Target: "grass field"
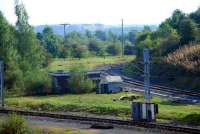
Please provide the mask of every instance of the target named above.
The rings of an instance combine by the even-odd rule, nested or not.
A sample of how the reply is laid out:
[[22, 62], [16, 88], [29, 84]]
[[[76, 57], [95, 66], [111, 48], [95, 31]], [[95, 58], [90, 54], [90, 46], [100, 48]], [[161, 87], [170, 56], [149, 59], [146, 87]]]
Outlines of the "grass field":
[[94, 57], [78, 59], [77, 58], [69, 59], [71, 58], [63, 59], [54, 59], [53, 62], [49, 65], [48, 70], [51, 71], [63, 70], [66, 71], [71, 70], [69, 69], [75, 65], [84, 65], [88, 68], [86, 69], [92, 69], [100, 65], [110, 64], [123, 63], [131, 61], [135, 59], [135, 56], [125, 56], [121, 57], [117, 56], [109, 56], [105, 58], [101, 57]]
[[[131, 116], [130, 103], [132, 102], [128, 101], [120, 101], [118, 100], [120, 96], [125, 95], [131, 95], [126, 93], [108, 94], [101, 94], [89, 93], [91, 94], [71, 95], [73, 94], [65, 95], [42, 96], [40, 97], [25, 97], [7, 98], [5, 103], [9, 106], [21, 108], [25, 108], [33, 110], [50, 111], [58, 111], [62, 112], [67, 111], [86, 112], [98, 114], [103, 114], [114, 115], [120, 118], [130, 118]], [[158, 119], [163, 120], [180, 121], [184, 121], [187, 123], [193, 123], [193, 122], [192, 118], [188, 120], [186, 119], [189, 117], [193, 117], [196, 119], [194, 123], [199, 124], [200, 124], [200, 105], [179, 104], [175, 104], [165, 100], [160, 100], [162, 99], [158, 97], [154, 97], [152, 101], [158, 104], [159, 104], [159, 110]], [[143, 96], [138, 100], [142, 100]]]

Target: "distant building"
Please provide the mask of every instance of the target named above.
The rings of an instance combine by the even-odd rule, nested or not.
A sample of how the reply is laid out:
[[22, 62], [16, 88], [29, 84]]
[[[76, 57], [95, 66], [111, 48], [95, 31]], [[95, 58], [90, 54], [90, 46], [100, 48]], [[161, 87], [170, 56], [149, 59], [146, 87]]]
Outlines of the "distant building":
[[101, 94], [108, 93], [114, 93], [122, 91], [122, 83], [123, 81], [121, 77], [119, 76], [113, 76], [107, 75], [109, 76], [104, 76], [101, 80], [99, 84], [99, 90], [98, 88], [97, 93]]

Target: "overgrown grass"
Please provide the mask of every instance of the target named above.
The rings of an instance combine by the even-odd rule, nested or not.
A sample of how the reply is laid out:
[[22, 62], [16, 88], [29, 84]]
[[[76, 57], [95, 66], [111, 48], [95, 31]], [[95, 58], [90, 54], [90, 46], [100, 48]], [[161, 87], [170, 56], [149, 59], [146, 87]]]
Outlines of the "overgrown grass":
[[31, 124], [25, 120], [25, 118], [19, 115], [13, 114], [9, 114], [11, 115], [1, 117], [0, 127], [0, 134], [76, 134], [96, 134], [96, 133], [90, 130], [83, 130], [76, 128], [66, 128], [52, 125], [46, 124], [41, 124], [37, 125], [35, 124]]
[[188, 71], [195, 73], [199, 73], [200, 72], [199, 68], [200, 64], [200, 44], [191, 44], [193, 45], [188, 45], [176, 50], [175, 52], [171, 53], [166, 57], [164, 58], [164, 62], [167, 62], [165, 63], [170, 64], [176, 66], [180, 66], [187, 70]]
[[102, 57], [97, 57], [83, 58], [79, 59], [77, 58], [58, 59], [54, 59], [54, 61], [50, 64], [48, 68], [50, 72], [51, 71], [55, 71], [60, 70], [68, 71], [75, 65], [84, 65], [88, 68], [86, 69], [92, 69], [98, 66], [106, 64], [110, 64], [123, 63], [131, 61], [135, 59], [135, 56], [126, 56], [122, 57], [118, 56], [109, 56], [104, 58]]
[[[127, 101], [120, 101], [118, 100], [120, 96], [124, 95], [128, 95], [127, 93], [107, 94], [101, 94], [89, 93], [91, 94], [71, 95], [73, 94], [59, 96], [57, 95], [52, 96], [32, 97], [25, 97], [7, 98], [5, 103], [9, 106], [21, 108], [25, 108], [34, 110], [49, 111], [58, 111], [63, 112], [67, 111], [82, 112], [88, 112], [98, 114], [103, 114], [114, 115], [120, 118], [130, 118], [131, 116], [131, 111], [130, 106], [131, 102]], [[169, 102], [158, 97], [153, 97], [153, 102], [159, 104], [159, 110], [158, 119], [176, 121], [180, 121], [188, 116], [192, 115], [193, 114], [200, 114], [200, 105], [181, 104], [177, 104]], [[143, 99], [139, 99], [139, 101], [141, 100]], [[193, 124], [197, 124], [199, 123], [195, 123]], [[187, 120], [184, 121], [187, 122]]]
[[0, 127], [0, 134], [33, 134], [33, 132], [31, 128], [29, 127], [24, 118], [15, 114], [12, 114], [10, 115], [1, 122]]

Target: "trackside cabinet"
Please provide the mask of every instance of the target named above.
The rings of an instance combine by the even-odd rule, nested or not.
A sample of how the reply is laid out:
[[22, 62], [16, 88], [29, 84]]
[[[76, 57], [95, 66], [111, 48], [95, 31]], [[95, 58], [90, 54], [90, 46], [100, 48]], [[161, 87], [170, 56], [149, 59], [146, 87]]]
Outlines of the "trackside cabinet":
[[158, 112], [158, 105], [154, 103], [146, 103], [136, 102], [132, 102], [131, 108], [132, 110], [132, 116], [133, 120], [137, 121], [141, 121], [152, 122], [156, 121], [156, 115]]

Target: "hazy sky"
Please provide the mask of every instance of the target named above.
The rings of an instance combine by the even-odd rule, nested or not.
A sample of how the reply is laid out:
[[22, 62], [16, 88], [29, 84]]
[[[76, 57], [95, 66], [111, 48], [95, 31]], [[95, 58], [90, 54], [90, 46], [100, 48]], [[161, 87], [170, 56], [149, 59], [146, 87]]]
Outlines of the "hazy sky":
[[[120, 24], [121, 18], [124, 18], [124, 24], [158, 24], [168, 18], [175, 9], [180, 9], [187, 13], [194, 11], [200, 6], [200, 0], [20, 0], [24, 3], [30, 18], [29, 20], [30, 24], [34, 25], [47, 24], [57, 24], [66, 22], [71, 23], [92, 23], [115, 24]], [[0, 0], [0, 9], [4, 14], [9, 21], [14, 25], [16, 18], [14, 14], [14, 0]]]

